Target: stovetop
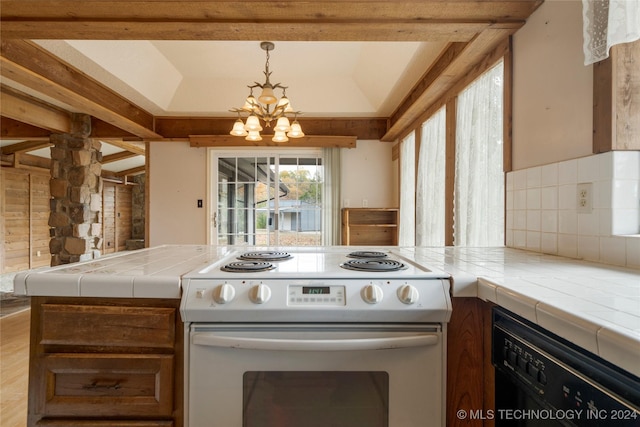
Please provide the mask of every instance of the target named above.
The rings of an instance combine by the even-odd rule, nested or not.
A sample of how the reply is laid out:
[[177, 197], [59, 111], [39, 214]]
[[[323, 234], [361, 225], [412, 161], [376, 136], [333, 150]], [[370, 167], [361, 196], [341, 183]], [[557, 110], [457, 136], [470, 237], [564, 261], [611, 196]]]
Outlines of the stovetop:
[[388, 249], [376, 250], [357, 250], [347, 247], [326, 247], [258, 248], [240, 249], [204, 268], [185, 275], [188, 279], [237, 279], [242, 275], [247, 279], [272, 279], [281, 278], [310, 277], [330, 279], [397, 277], [428, 278], [448, 278], [449, 274], [436, 270], [428, 269]]
[[181, 304], [181, 314], [185, 322], [246, 322], [399, 323], [448, 322], [451, 311], [449, 275], [441, 271], [427, 269], [396, 253], [390, 249], [357, 251], [349, 247], [252, 248], [238, 249], [208, 266], [183, 276], [183, 296]]

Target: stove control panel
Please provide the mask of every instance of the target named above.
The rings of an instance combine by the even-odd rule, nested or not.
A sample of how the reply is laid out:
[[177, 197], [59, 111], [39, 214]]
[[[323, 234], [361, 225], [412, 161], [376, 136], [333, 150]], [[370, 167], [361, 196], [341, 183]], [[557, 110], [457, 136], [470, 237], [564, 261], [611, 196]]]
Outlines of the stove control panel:
[[306, 306], [310, 305], [331, 306], [343, 306], [346, 304], [345, 293], [345, 287], [333, 285], [328, 286], [324, 285], [319, 286], [315, 285], [311, 286], [293, 285], [288, 286], [288, 306]]

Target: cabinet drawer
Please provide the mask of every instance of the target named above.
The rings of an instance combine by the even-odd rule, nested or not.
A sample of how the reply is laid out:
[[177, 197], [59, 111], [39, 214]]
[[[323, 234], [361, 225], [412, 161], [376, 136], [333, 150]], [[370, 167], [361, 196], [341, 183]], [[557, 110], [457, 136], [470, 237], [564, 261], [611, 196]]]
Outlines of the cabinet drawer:
[[151, 416], [171, 416], [173, 409], [173, 379], [174, 355], [117, 355], [95, 354], [45, 354], [39, 360], [40, 371], [39, 379], [42, 383], [39, 388], [38, 403], [39, 413], [46, 416], [104, 417]]
[[44, 419], [37, 422], [35, 426], [42, 427], [174, 427], [173, 421], [167, 420], [118, 420], [90, 420], [70, 419], [66, 420], [50, 419]]
[[175, 320], [176, 308], [114, 306], [51, 304], [42, 304], [41, 309], [41, 331], [40, 344], [47, 345], [124, 347], [147, 347], [173, 349], [175, 342]]

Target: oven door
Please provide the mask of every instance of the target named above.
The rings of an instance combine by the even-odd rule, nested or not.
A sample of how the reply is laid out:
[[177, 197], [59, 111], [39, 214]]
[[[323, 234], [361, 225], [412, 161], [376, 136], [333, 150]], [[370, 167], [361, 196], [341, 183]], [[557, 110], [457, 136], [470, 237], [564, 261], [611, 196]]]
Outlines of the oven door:
[[444, 425], [445, 336], [440, 325], [404, 326], [374, 325], [246, 325], [228, 326], [198, 324], [190, 326], [187, 426], [304, 427], [415, 427], [427, 425]]

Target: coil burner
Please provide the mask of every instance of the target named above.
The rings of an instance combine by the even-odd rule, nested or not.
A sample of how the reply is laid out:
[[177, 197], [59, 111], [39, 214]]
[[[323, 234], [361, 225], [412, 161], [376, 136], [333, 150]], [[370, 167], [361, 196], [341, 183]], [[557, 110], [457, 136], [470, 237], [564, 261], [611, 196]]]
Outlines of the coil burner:
[[408, 267], [399, 261], [387, 259], [352, 259], [340, 264], [340, 267], [350, 270], [365, 272], [392, 272], [406, 269]]
[[225, 272], [242, 273], [249, 273], [262, 272], [274, 269], [274, 265], [269, 262], [263, 261], [241, 261], [237, 262], [233, 262], [225, 265], [220, 269]]
[[264, 261], [279, 261], [291, 259], [292, 257], [289, 253], [285, 252], [271, 251], [261, 251], [257, 252], [250, 252], [244, 253], [237, 258], [243, 260]]
[[379, 259], [386, 258], [387, 254], [383, 252], [375, 251], [356, 251], [348, 254], [347, 257], [351, 258], [362, 259]]

